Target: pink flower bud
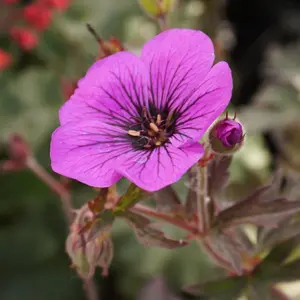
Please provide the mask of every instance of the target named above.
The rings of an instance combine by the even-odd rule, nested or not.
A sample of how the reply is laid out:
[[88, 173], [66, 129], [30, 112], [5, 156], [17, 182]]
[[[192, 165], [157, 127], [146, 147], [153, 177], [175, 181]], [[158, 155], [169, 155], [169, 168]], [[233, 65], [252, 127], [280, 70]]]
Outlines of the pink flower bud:
[[209, 135], [209, 139], [212, 150], [216, 153], [221, 155], [224, 154], [230, 154], [238, 150], [242, 146], [244, 138], [243, 128], [241, 124], [235, 118], [229, 119], [227, 115], [226, 118], [217, 122], [210, 130]]
[[241, 124], [234, 120], [226, 119], [218, 123], [215, 130], [216, 130], [216, 136], [222, 143], [224, 147], [232, 147], [242, 142], [243, 138], [243, 129], [241, 125]]

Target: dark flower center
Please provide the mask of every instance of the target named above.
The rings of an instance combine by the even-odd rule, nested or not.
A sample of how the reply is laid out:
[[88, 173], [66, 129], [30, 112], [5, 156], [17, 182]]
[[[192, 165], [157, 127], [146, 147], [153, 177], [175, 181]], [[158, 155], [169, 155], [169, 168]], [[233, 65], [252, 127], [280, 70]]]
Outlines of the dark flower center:
[[155, 108], [151, 107], [148, 111], [146, 107], [143, 107], [141, 111], [140, 117], [136, 118], [135, 120], [137, 123], [131, 126], [127, 133], [131, 140], [134, 147], [138, 149], [152, 149], [163, 145], [168, 141], [170, 136], [174, 133], [175, 127], [175, 115], [171, 113], [165, 111], [159, 112]]

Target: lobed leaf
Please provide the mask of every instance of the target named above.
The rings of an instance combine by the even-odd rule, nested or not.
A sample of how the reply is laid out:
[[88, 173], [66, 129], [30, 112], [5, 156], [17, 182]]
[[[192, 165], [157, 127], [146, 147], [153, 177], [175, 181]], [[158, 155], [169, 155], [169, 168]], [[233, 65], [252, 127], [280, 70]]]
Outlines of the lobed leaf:
[[263, 251], [263, 250], [287, 241], [293, 238], [298, 237], [300, 236], [300, 220], [291, 219], [284, 222], [281, 222], [279, 227], [277, 228], [261, 228], [258, 233], [257, 241], [257, 247], [256, 251], [258, 252]]
[[[250, 223], [267, 227], [277, 227], [279, 223], [294, 215], [300, 211], [300, 201], [289, 201], [286, 199], [276, 195], [278, 192], [277, 185], [268, 185], [260, 188], [243, 200], [220, 212], [214, 221], [214, 225], [220, 228], [226, 228], [241, 224]], [[275, 195], [278, 197], [274, 199]]]
[[132, 212], [127, 212], [121, 216], [127, 221], [134, 231], [139, 242], [146, 246], [158, 246], [158, 247], [171, 249], [187, 245], [187, 242], [180, 240], [175, 240], [167, 238], [162, 231], [159, 230], [152, 227], [151, 221], [145, 217]]
[[176, 211], [181, 208], [181, 203], [175, 191], [171, 186], [168, 186], [154, 193], [154, 199], [156, 200], [157, 208], [164, 211]]
[[244, 261], [243, 255], [247, 255], [247, 249], [230, 235], [223, 232], [216, 232], [210, 235], [206, 240], [207, 243], [209, 243], [211, 249], [225, 260], [237, 274], [243, 274], [243, 259]]
[[215, 158], [209, 163], [208, 168], [208, 193], [210, 197], [214, 197], [218, 195], [227, 185], [229, 180], [229, 168], [231, 164], [232, 160], [232, 156], [215, 156]]

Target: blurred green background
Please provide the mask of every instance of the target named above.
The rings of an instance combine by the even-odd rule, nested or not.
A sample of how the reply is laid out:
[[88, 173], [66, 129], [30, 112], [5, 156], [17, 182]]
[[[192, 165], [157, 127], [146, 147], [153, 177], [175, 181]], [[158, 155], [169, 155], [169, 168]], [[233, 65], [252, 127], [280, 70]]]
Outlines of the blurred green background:
[[[221, 57], [229, 62], [233, 68], [235, 83], [232, 111], [237, 111], [239, 119], [243, 122], [247, 133], [245, 146], [235, 157], [231, 170], [232, 182], [227, 191], [233, 201], [265, 181], [276, 164], [293, 171], [297, 178], [300, 167], [300, 96], [300, 60], [299, 55], [300, 11], [298, 1], [257, 1], [185, 0], [180, 2], [178, 7], [170, 16], [170, 26], [201, 29], [210, 34], [222, 49]], [[39, 36], [39, 45], [30, 52], [24, 52], [9, 38], [6, 26], [0, 25], [0, 47], [13, 54], [14, 64], [0, 73], [0, 154], [3, 161], [7, 156], [7, 139], [10, 133], [18, 132], [28, 140], [38, 161], [50, 172], [49, 147], [51, 133], [58, 125], [58, 110], [64, 100], [61, 81], [71, 82], [81, 77], [98, 54], [98, 45], [85, 27], [90, 22], [104, 40], [114, 35], [130, 50], [138, 54], [142, 45], [159, 31], [156, 24], [142, 12], [136, 0], [73, 0], [69, 9], [62, 13], [55, 13], [52, 25]], [[41, 300], [84, 299], [81, 281], [70, 267], [70, 261], [64, 251], [67, 229], [58, 197], [29, 170], [0, 174], [0, 300]], [[222, 271], [213, 265], [195, 243], [177, 250], [168, 250], [157, 248], [145, 248], [138, 244], [128, 226], [119, 221], [113, 231], [115, 253], [109, 276], [103, 279], [97, 271], [96, 282], [103, 300], [127, 300], [136, 299], [139, 291], [147, 281], [158, 276], [163, 276], [174, 291], [179, 292], [182, 286], [215, 277]], [[72, 200], [75, 208], [89, 200], [93, 192], [79, 183], [72, 183]], [[0, 1], [0, 10], [4, 11], [7, 7]], [[30, 2], [24, 0], [19, 7]], [[300, 300], [300, 293], [294, 297]], [[4, 21], [5, 13], [0, 16]]]

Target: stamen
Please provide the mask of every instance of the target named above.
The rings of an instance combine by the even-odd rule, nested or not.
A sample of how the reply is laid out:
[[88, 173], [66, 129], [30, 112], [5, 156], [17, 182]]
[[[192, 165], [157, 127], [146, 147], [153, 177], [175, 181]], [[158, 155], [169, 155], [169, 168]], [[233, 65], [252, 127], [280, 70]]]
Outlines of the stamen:
[[159, 132], [159, 128], [158, 128], [156, 124], [155, 126], [155, 124], [151, 122], [149, 125], [152, 130], [156, 132]]
[[128, 130], [128, 134], [131, 136], [135, 136], [136, 137], [140, 136], [140, 131], [130, 130]]
[[162, 142], [160, 141], [156, 141], [155, 144], [157, 146], [161, 146]]
[[158, 113], [156, 121], [157, 125], [160, 125], [161, 121], [162, 121], [160, 113], [159, 115]]

